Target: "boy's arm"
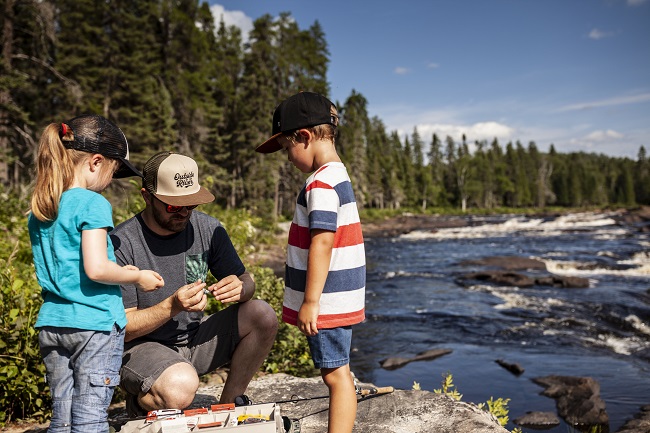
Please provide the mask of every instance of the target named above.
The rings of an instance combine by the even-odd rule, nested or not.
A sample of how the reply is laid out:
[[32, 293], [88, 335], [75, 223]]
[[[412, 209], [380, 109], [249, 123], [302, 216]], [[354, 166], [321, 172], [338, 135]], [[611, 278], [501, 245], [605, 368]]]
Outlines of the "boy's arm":
[[321, 295], [328, 275], [335, 235], [335, 232], [319, 229], [313, 229], [311, 232], [311, 243], [309, 249], [308, 262], [306, 278], [305, 294], [303, 303], [298, 314], [297, 324], [301, 332], [308, 336], [313, 336], [318, 333], [317, 326], [317, 320], [319, 312], [319, 304]]

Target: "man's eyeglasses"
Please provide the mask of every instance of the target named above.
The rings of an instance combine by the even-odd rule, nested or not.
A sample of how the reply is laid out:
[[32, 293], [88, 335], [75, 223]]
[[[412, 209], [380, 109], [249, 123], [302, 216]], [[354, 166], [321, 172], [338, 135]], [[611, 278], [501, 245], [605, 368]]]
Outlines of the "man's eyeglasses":
[[166, 212], [171, 214], [180, 212], [183, 208], [187, 209], [188, 211], [192, 210], [198, 206], [199, 205], [179, 206], [171, 205], [166, 203], [159, 199], [154, 195], [153, 197], [154, 197], [164, 205], [166, 206]]

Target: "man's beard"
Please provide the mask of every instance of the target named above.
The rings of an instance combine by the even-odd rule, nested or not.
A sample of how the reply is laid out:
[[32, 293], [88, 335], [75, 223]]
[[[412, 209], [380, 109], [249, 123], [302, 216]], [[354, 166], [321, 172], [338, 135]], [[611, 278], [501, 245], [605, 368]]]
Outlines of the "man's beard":
[[156, 212], [153, 212], [154, 219], [158, 225], [167, 230], [175, 233], [179, 233], [183, 231], [186, 227], [189, 221], [190, 213], [185, 217], [183, 217], [178, 214], [167, 214], [170, 215], [166, 218], [163, 218], [163, 215]]

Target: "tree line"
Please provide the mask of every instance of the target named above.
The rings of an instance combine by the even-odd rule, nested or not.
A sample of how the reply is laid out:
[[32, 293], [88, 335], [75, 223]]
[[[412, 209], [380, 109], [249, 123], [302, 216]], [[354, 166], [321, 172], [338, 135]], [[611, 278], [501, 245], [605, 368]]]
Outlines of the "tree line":
[[[148, 157], [159, 150], [175, 150], [197, 158], [206, 184], [224, 208], [243, 207], [261, 215], [290, 215], [303, 175], [292, 167], [281, 152], [270, 157], [256, 154], [253, 148], [270, 135], [272, 111], [281, 100], [303, 89], [329, 95], [327, 76], [330, 55], [325, 35], [318, 21], [302, 30], [288, 12], [276, 17], [267, 14], [257, 19], [246, 40], [238, 28], [226, 25], [211, 13], [208, 3], [195, 0], [0, 0], [2, 15], [2, 58], [0, 62], [0, 181], [8, 188], [26, 187], [33, 178], [33, 161], [41, 129], [50, 122], [60, 122], [83, 113], [98, 113], [120, 125], [130, 142], [132, 158], [140, 168]], [[353, 90], [344, 102], [335, 101], [341, 115], [337, 148], [351, 175], [360, 207], [385, 209], [446, 207], [479, 208], [650, 204], [650, 163], [642, 146], [636, 160], [588, 153], [560, 153], [551, 145], [549, 152], [540, 152], [535, 143], [484, 141], [469, 142], [435, 134], [426, 143], [416, 128], [406, 136], [387, 130], [380, 118], [368, 116], [366, 97]]]

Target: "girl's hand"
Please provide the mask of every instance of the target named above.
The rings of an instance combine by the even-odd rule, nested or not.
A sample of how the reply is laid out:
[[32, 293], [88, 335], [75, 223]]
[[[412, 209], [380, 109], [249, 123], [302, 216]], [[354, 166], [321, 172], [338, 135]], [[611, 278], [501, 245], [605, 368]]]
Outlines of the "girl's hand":
[[139, 276], [137, 284], [136, 282], [136, 287], [144, 291], [152, 291], [164, 286], [164, 281], [161, 275], [154, 271], [150, 270], [139, 270]]
[[123, 268], [128, 270], [132, 270], [139, 271], [139, 268], [133, 265], [124, 265]]

